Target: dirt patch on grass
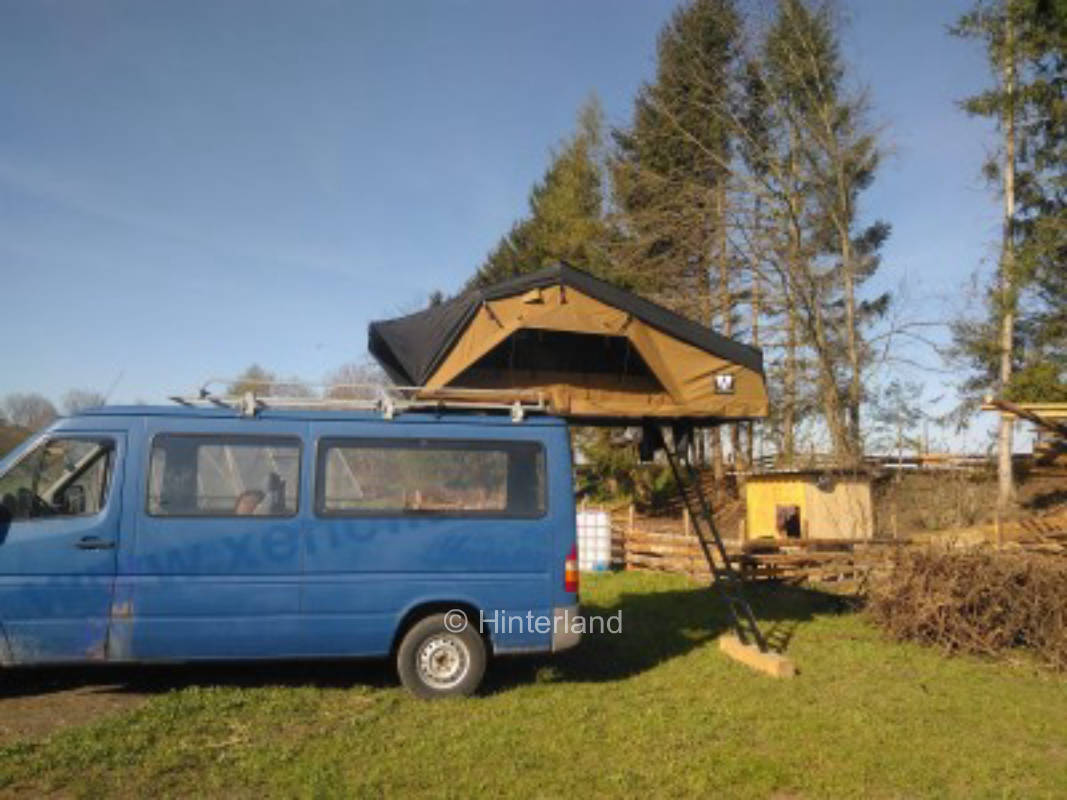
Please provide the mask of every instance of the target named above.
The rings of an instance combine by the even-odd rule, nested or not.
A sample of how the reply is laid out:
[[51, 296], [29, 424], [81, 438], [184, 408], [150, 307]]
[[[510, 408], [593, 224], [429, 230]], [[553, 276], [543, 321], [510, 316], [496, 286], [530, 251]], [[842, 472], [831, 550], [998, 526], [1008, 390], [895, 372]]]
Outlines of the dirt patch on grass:
[[[51, 674], [38, 674], [20, 671], [12, 675], [0, 675], [0, 746], [22, 739], [36, 739], [66, 727], [82, 725], [137, 707], [146, 701], [147, 695], [125, 692], [119, 684], [105, 683], [70, 686], [69, 681]], [[103, 681], [107, 681], [107, 675], [99, 675]]]
[[381, 660], [324, 660], [292, 662], [261, 662], [252, 667], [248, 663], [224, 662], [177, 664], [112, 665], [0, 670], [0, 746], [20, 740], [36, 739], [65, 728], [83, 725], [137, 708], [154, 696], [191, 687], [292, 687], [347, 688], [357, 685], [379, 687], [395, 685], [389, 663]]

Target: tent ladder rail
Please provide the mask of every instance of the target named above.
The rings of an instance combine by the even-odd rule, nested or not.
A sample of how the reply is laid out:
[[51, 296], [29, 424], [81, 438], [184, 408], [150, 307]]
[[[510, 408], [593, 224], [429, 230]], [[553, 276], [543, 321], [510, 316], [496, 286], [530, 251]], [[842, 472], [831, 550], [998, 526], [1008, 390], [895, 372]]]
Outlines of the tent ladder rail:
[[686, 444], [674, 440], [669, 447], [663, 435], [663, 447], [683, 501], [711, 573], [713, 587], [717, 590], [727, 606], [733, 627], [742, 644], [753, 645], [761, 652], [767, 652], [768, 646], [744, 593], [745, 578], [732, 564], [714, 520], [712, 506], [705, 494], [697, 471], [689, 461]]

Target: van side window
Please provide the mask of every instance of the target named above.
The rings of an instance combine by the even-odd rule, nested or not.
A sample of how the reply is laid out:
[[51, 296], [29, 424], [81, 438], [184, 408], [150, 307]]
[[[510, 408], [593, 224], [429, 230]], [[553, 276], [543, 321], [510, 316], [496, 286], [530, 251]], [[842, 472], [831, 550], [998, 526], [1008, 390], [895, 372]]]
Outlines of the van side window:
[[113, 465], [114, 443], [110, 439], [80, 438], [47, 438], [17, 462], [0, 480], [0, 516], [12, 520], [19, 520], [96, 514], [104, 508]]
[[317, 477], [317, 510], [319, 514], [343, 516], [428, 514], [533, 517], [545, 514], [546, 507], [544, 448], [537, 442], [508, 441], [409, 439], [328, 440], [320, 443]]
[[169, 434], [154, 437], [149, 464], [147, 510], [152, 516], [252, 516], [269, 517], [290, 516], [296, 513], [298, 506], [300, 459], [300, 442], [292, 438]]

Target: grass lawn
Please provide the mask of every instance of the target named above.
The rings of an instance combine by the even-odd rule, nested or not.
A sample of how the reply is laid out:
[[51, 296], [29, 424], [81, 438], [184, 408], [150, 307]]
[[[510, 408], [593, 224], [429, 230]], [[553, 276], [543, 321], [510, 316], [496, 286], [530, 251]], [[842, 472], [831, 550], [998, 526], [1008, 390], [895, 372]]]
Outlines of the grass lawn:
[[414, 700], [392, 682], [382, 664], [260, 665], [166, 668], [159, 692], [140, 708], [34, 741], [18, 741], [0, 750], [0, 794], [144, 795], [471, 796], [486, 794], [557, 797], [614, 796], [867, 797], [1067, 797], [1067, 680], [1024, 665], [944, 658], [935, 651], [887, 642], [859, 616], [841, 611], [833, 598], [808, 591], [766, 588], [757, 595], [757, 611], [787, 644], [802, 673], [792, 681], [779, 681], [750, 671], [720, 654], [713, 638], [723, 630], [723, 615], [713, 595], [679, 576], [627, 573], [583, 578], [583, 603], [597, 614], [623, 609], [623, 634], [588, 636], [579, 649], [555, 658], [507, 659], [492, 665], [481, 697], [432, 704]]

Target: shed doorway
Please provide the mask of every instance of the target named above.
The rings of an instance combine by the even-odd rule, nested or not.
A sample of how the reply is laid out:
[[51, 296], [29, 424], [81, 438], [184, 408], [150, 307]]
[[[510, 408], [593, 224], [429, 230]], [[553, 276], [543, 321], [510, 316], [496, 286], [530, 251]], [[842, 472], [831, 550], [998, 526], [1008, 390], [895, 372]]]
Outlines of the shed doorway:
[[796, 505], [776, 505], [776, 525], [778, 536], [786, 538], [794, 538], [798, 539], [802, 537], [802, 527], [800, 506]]

